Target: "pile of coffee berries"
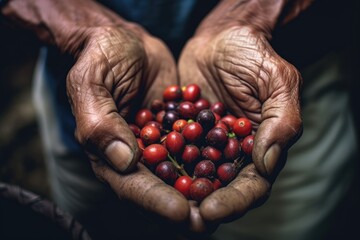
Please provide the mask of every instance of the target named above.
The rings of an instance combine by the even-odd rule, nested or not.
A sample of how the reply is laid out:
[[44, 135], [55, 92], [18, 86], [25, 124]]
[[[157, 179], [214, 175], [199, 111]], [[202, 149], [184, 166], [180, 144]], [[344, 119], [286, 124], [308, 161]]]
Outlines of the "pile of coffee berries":
[[138, 111], [133, 122], [129, 125], [136, 137], [142, 153], [142, 162], [159, 178], [179, 191], [187, 198], [200, 202], [207, 196], [218, 188], [225, 186], [235, 178], [242, 167], [251, 161], [251, 156], [253, 145], [252, 123], [245, 117], [238, 118], [228, 112], [223, 102], [216, 102], [212, 104], [206, 99], [201, 96], [201, 88], [195, 84], [190, 84], [182, 88], [177, 85], [167, 87], [164, 91], [162, 100], [158, 99], [152, 102], [150, 109], [145, 108]]

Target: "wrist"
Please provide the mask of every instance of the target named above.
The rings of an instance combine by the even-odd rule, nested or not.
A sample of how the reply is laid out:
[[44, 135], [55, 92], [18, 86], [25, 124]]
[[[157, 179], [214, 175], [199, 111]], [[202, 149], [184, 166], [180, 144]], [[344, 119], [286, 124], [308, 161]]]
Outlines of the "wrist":
[[202, 22], [196, 32], [196, 34], [204, 34], [218, 32], [233, 27], [245, 27], [251, 29], [255, 32], [264, 36], [268, 39], [270, 39], [275, 28], [278, 26], [288, 22], [309, 6], [313, 0], [251, 0], [247, 1], [241, 0], [222, 0]]
[[64, 0], [60, 1], [56, 0], [7, 0], [8, 2], [1, 10], [2, 14], [14, 23], [31, 30], [44, 42], [56, 45], [60, 50], [73, 53], [74, 49], [79, 49], [86, 39], [89, 33], [98, 27], [119, 27], [132, 32], [140, 38], [145, 31], [140, 26], [128, 22], [95, 1], [91, 0]]

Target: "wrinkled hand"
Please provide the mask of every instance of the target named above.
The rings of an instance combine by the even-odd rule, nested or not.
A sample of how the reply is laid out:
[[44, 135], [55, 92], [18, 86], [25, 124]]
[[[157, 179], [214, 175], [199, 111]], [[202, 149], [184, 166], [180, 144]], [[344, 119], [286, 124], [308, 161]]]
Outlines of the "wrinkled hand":
[[262, 203], [267, 197], [270, 191], [272, 183], [285, 162], [287, 150], [300, 135], [302, 123], [300, 113], [299, 97], [301, 78], [297, 70], [274, 52], [267, 40], [263, 35], [246, 27], [232, 27], [215, 31], [204, 31], [199, 33], [188, 42], [183, 51], [179, 61], [180, 84], [184, 85], [195, 82], [202, 87], [202, 95], [207, 97], [211, 102], [222, 101], [235, 116], [245, 116], [251, 120], [256, 131], [252, 158], [254, 162], [240, 172], [237, 178], [226, 187], [218, 190], [208, 197], [196, 208], [192, 212], [193, 224], [196, 231], [205, 231], [209, 224], [231, 221], [245, 214], [249, 209]]
[[135, 136], [129, 128], [125, 120], [142, 106], [150, 103], [153, 98], [160, 97], [165, 86], [176, 83], [176, 69], [174, 61], [168, 50], [161, 41], [150, 36], [141, 29], [136, 27], [134, 31], [114, 26], [88, 28], [83, 32], [84, 36], [83, 48], [78, 54], [77, 62], [68, 74], [67, 83], [67, 89], [73, 112], [76, 119], [76, 137], [84, 147], [90, 157], [93, 169], [98, 178], [109, 184], [119, 197], [136, 203], [143, 208], [172, 221], [182, 221], [189, 216], [189, 207], [186, 199], [173, 189], [166, 185], [151, 173], [138, 162], [140, 154]]

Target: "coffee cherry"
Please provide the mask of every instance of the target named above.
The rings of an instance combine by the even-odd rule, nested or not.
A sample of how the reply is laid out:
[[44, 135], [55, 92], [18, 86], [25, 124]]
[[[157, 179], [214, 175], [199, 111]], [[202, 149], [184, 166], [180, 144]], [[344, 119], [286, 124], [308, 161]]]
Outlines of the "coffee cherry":
[[227, 123], [227, 125], [231, 132], [233, 127], [233, 126], [235, 122], [237, 119], [234, 115], [229, 114], [224, 116], [219, 120], [225, 123], [226, 125]]
[[181, 118], [186, 119], [195, 119], [197, 114], [198, 114], [198, 110], [197, 109], [193, 103], [188, 101], [183, 101], [185, 102], [181, 102], [178, 107], [177, 110]]
[[135, 124], [140, 128], [144, 127], [146, 123], [152, 120], [153, 120], [153, 116], [152, 112], [148, 109], [140, 109], [137, 113], [135, 117]]
[[152, 126], [157, 128], [158, 130], [159, 128], [160, 133], [163, 129], [162, 124], [161, 124], [158, 122], [153, 120], [148, 122], [144, 125], [147, 126]]
[[207, 144], [214, 147], [219, 149], [223, 149], [226, 146], [227, 142], [228, 139], [227, 134], [224, 129], [220, 128], [213, 128], [208, 132], [206, 136], [206, 140]]
[[196, 164], [194, 171], [194, 176], [198, 178], [202, 177], [211, 178], [214, 176], [216, 171], [214, 163], [210, 160], [203, 160]]
[[181, 176], [175, 181], [174, 188], [176, 189], [185, 196], [185, 198], [189, 199], [190, 197], [190, 187], [193, 181], [191, 177], [187, 176]]
[[201, 91], [200, 87], [196, 84], [188, 84], [183, 91], [182, 96], [183, 94], [183, 101], [187, 101], [194, 102], [199, 99], [201, 95]]
[[210, 129], [214, 127], [215, 123], [215, 117], [212, 111], [208, 109], [204, 109], [199, 112], [196, 118], [196, 121], [201, 124], [201, 125], [206, 132], [210, 130]]
[[165, 141], [165, 145], [170, 154], [175, 155], [176, 155], [182, 152], [184, 148], [185, 144], [185, 140], [183, 136], [183, 135], [176, 131], [171, 131], [167, 136]]
[[182, 153], [181, 158], [183, 162], [187, 165], [190, 165], [196, 162], [200, 156], [200, 152], [199, 148], [195, 145], [193, 145], [189, 144], [191, 145], [186, 145]]
[[133, 133], [134, 133], [135, 137], [139, 137], [140, 135], [140, 129], [137, 125], [133, 124], [129, 124], [128, 123], [129, 127]]
[[231, 161], [229, 160], [234, 160], [239, 157], [240, 151], [240, 146], [239, 141], [235, 138], [228, 138], [228, 141], [223, 151], [223, 155], [225, 159], [226, 160]]
[[210, 108], [210, 110], [211, 110], [216, 113], [220, 115], [220, 116], [224, 116], [226, 112], [226, 110], [225, 105], [221, 102], [217, 102], [213, 104]]
[[244, 137], [250, 134], [252, 130], [252, 125], [249, 119], [242, 117], [237, 119], [236, 120], [234, 123], [232, 128], [234, 133], [239, 137]]
[[211, 160], [212, 161], [217, 164], [222, 160], [222, 152], [214, 147], [210, 146], [206, 146], [202, 151], [201, 154], [202, 158]]
[[203, 133], [203, 129], [201, 125], [199, 123], [195, 122], [190, 122], [192, 123], [188, 123], [183, 129], [182, 134], [187, 142], [190, 143], [196, 143], [201, 138]]
[[228, 126], [225, 122], [221, 121], [219, 121], [215, 124], [214, 128], [217, 128], [218, 127], [223, 129], [227, 132], [225, 133], [229, 133], [229, 129], [230, 130]]
[[164, 110], [162, 110], [158, 112], [155, 117], [155, 120], [161, 124], [162, 124], [164, 115], [165, 115], [166, 111]]
[[254, 142], [254, 135], [249, 135], [247, 136], [246, 136], [243, 140], [241, 144], [241, 150], [246, 154], [250, 156], [252, 155], [252, 153]]
[[179, 114], [175, 111], [170, 111], [166, 112], [163, 118], [162, 122], [163, 128], [167, 130], [171, 130], [173, 125], [175, 121], [179, 119]]
[[220, 181], [225, 184], [226, 184], [230, 182], [236, 177], [237, 173], [237, 172], [236, 168], [234, 164], [229, 162], [228, 162], [221, 164], [217, 169], [217, 176]]
[[142, 138], [136, 138], [138, 145], [139, 148], [141, 152], [145, 149], [145, 145], [141, 139]]
[[168, 101], [170, 102], [166, 102], [165, 105], [165, 110], [168, 111], [176, 111], [179, 105], [179, 103], [174, 101]]
[[160, 131], [157, 127], [151, 126], [145, 126], [141, 129], [140, 133], [140, 137], [145, 145], [148, 145], [159, 142], [161, 135]]
[[168, 150], [162, 145], [160, 144], [152, 144], [148, 146], [143, 150], [143, 158], [145, 163], [150, 166], [154, 166], [159, 163], [166, 160], [168, 154]]
[[209, 109], [210, 107], [210, 103], [207, 99], [203, 98], [201, 98], [194, 103], [195, 106], [198, 110], [199, 111], [206, 109]]
[[182, 91], [179, 85], [173, 85], [166, 88], [163, 93], [163, 98], [164, 102], [173, 101], [177, 101], [181, 100], [182, 96]]
[[185, 126], [185, 125], [189, 124], [187, 123], [189, 122], [184, 119], [179, 119], [175, 121], [172, 128], [173, 130], [181, 133], [183, 129]]
[[167, 161], [162, 161], [164, 162], [159, 163], [156, 168], [155, 171], [155, 175], [159, 177], [161, 179], [166, 183], [170, 185], [173, 185], [176, 180], [178, 176], [175, 165], [171, 162]]
[[221, 120], [221, 116], [218, 114], [214, 112], [213, 113], [215, 117], [215, 123], [217, 123]]
[[200, 203], [200, 202], [214, 191], [213, 185], [211, 181], [207, 178], [196, 178], [190, 186], [189, 192], [191, 199], [192, 199]]
[[214, 191], [222, 187], [223, 187], [223, 185], [219, 179], [217, 178], [215, 178], [212, 180]]
[[157, 113], [162, 110], [164, 110], [165, 106], [164, 102], [158, 99], [154, 99], [151, 104], [151, 107], [150, 108], [153, 113]]

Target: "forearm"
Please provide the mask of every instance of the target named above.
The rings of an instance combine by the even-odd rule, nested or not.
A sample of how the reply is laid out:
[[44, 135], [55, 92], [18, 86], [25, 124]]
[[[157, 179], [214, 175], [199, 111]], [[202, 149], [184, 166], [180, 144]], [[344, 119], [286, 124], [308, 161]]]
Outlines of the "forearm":
[[204, 20], [198, 28], [197, 33], [203, 33], [207, 31], [216, 31], [233, 26], [246, 26], [250, 27], [254, 30], [264, 34], [267, 38], [271, 38], [271, 34], [276, 26], [282, 23], [286, 23], [297, 16], [297, 15], [311, 4], [313, 0], [222, 0], [216, 7]]
[[80, 47], [85, 37], [88, 28], [100, 26], [121, 26], [141, 32], [139, 28], [127, 22], [109, 10], [92, 0], [9, 0], [7, 4], [1, 9], [1, 13], [13, 22], [32, 31], [42, 40], [48, 43], [54, 44], [59, 47], [62, 51], [73, 52]]

